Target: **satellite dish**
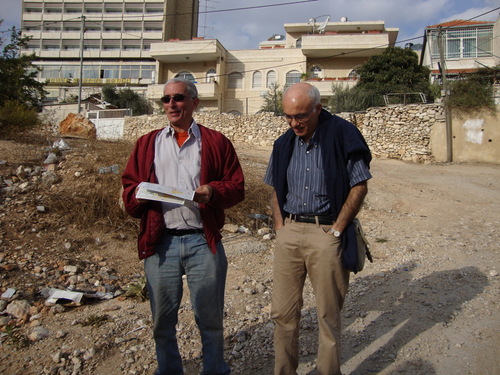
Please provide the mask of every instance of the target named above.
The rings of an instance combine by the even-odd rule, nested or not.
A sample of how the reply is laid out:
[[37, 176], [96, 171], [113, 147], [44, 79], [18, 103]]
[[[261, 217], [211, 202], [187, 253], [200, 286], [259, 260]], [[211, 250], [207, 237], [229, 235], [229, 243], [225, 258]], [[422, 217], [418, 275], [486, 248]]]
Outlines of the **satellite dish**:
[[320, 25], [317, 28], [318, 33], [322, 34], [324, 33], [328, 23], [330, 19], [330, 16], [328, 16], [324, 22]]
[[340, 20], [342, 22], [347, 22], [348, 20], [348, 18], [344, 16], [342, 16]]

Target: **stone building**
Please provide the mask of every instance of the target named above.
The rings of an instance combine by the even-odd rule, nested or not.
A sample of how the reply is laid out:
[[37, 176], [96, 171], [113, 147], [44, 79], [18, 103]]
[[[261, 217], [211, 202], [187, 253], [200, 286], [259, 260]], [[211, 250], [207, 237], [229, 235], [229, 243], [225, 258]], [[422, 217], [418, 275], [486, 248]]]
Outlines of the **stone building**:
[[259, 49], [243, 50], [228, 50], [216, 39], [193, 38], [192, 40], [172, 40], [151, 44], [151, 56], [158, 61], [158, 84], [149, 86], [148, 97], [158, 102], [162, 94], [163, 83], [169, 79], [178, 76], [186, 77], [196, 82], [201, 101], [201, 110], [241, 114], [251, 114], [259, 111], [263, 103], [263, 96], [273, 84], [277, 84], [281, 89], [302, 80], [307, 80], [321, 91], [323, 105], [327, 103], [332, 94], [332, 84], [353, 86], [357, 79], [356, 70], [373, 55], [382, 53], [387, 47], [395, 45], [399, 29], [395, 28], [386, 28], [384, 21], [349, 21], [344, 18], [338, 22], [325, 22], [319, 25], [308, 23], [284, 24], [285, 35], [275, 35], [260, 44]]

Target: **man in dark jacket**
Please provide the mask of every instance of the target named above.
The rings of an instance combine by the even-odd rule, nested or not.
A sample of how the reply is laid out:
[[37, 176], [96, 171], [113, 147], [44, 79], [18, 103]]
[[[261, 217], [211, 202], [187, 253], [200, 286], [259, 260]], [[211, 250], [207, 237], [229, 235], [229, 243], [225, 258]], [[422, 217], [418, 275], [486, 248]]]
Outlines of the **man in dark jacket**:
[[[138, 243], [139, 258], [144, 260], [144, 264], [153, 318], [153, 328], [158, 364], [157, 375], [173, 375], [184, 374], [176, 337], [176, 327], [183, 286], [182, 276], [186, 275], [196, 322], [201, 333], [203, 360], [203, 374], [208, 375], [230, 374], [230, 370], [223, 357], [223, 319], [224, 293], [227, 270], [227, 261], [221, 241], [220, 231], [224, 223], [224, 210], [244, 199], [244, 177], [235, 151], [230, 141], [220, 133], [196, 123], [192, 116], [199, 103], [196, 86], [192, 82], [179, 78], [174, 78], [165, 84], [162, 100], [169, 123], [165, 128], [156, 130], [138, 139], [122, 177], [124, 190], [123, 197], [125, 208], [130, 215], [141, 219]], [[140, 182], [150, 182], [194, 192], [194, 202], [188, 205], [135, 198]]]
[[303, 302], [302, 295], [305, 279], [308, 274], [315, 293], [319, 328], [319, 342], [316, 375], [340, 375], [340, 336], [341, 320], [340, 312], [348, 289], [349, 271], [357, 272], [357, 249], [356, 238], [352, 221], [358, 212], [367, 193], [367, 180], [371, 178], [369, 167], [371, 156], [367, 144], [358, 130], [354, 125], [321, 109], [319, 90], [307, 83], [299, 83], [288, 88], [283, 97], [283, 109], [290, 128], [286, 133], [276, 140], [264, 181], [275, 188], [272, 204], [277, 240], [273, 268], [273, 291], [271, 309], [271, 317], [275, 324], [274, 340], [275, 352], [275, 375], [291, 375], [297, 372], [299, 347], [298, 342], [301, 311]]

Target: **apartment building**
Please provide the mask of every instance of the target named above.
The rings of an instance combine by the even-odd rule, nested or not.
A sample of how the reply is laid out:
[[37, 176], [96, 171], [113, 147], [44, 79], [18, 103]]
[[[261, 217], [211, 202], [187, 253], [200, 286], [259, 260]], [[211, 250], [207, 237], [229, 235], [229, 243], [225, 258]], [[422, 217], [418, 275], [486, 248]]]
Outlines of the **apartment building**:
[[[497, 36], [500, 35], [500, 17], [495, 21], [478, 21], [456, 20], [426, 27], [424, 41], [424, 48], [421, 57], [421, 63], [431, 69], [431, 81], [435, 82], [439, 82], [441, 78], [441, 72], [440, 68], [446, 68], [446, 75], [448, 79], [455, 79], [461, 74], [474, 72], [481, 68], [493, 67], [499, 64], [500, 60], [500, 43]], [[441, 67], [440, 47], [439, 38], [442, 38], [442, 53], [445, 67]]]
[[103, 85], [109, 84], [119, 87], [129, 87], [141, 93], [145, 93], [148, 85], [156, 83], [157, 61], [149, 55], [152, 43], [175, 39], [191, 39], [197, 36], [199, 0], [23, 0], [21, 28], [23, 33], [32, 37], [23, 53], [35, 52], [38, 58], [34, 63], [43, 69], [38, 77], [47, 84], [46, 89], [49, 93], [48, 101], [61, 101], [79, 93], [80, 79], [80, 69], [82, 66], [82, 99], [101, 90]]
[[309, 23], [293, 23], [284, 25], [284, 35], [277, 34], [260, 43], [259, 49], [247, 50], [228, 50], [216, 39], [193, 38], [192, 40], [173, 40], [151, 44], [150, 54], [158, 63], [158, 84], [149, 85], [147, 96], [158, 103], [162, 95], [163, 83], [176, 76], [183, 76], [196, 82], [200, 97], [200, 110], [242, 114], [251, 114], [259, 111], [264, 101], [263, 97], [273, 84], [278, 84], [281, 89], [304, 79], [318, 87], [322, 96], [322, 103], [327, 105], [329, 98], [333, 95], [332, 84], [350, 86], [355, 84], [358, 76], [356, 70], [372, 56], [383, 52], [387, 47], [395, 45], [399, 29], [395, 28], [386, 28], [384, 21], [369, 21], [359, 22], [349, 21], [344, 17], [338, 22], [324, 22], [318, 25]]

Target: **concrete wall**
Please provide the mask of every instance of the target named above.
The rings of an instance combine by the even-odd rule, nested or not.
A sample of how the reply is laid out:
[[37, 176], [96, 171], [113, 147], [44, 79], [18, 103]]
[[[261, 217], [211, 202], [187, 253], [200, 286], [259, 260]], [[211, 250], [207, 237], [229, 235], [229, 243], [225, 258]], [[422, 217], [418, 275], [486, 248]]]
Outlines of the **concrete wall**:
[[466, 116], [462, 115], [452, 115], [452, 137], [453, 161], [466, 161], [483, 162], [500, 163], [500, 145], [496, 142], [500, 142], [500, 120], [497, 109], [497, 114], [484, 112], [479, 114]]

